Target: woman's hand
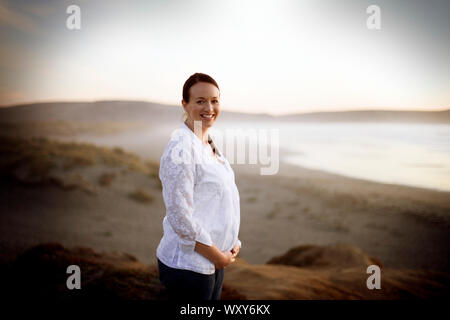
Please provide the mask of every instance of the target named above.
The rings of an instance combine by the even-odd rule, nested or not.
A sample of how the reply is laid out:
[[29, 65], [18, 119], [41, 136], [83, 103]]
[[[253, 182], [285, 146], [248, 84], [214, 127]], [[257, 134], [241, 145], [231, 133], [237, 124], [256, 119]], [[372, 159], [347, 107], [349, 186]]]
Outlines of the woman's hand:
[[238, 244], [237, 244], [232, 248], [231, 252], [233, 255], [233, 257], [236, 257], [238, 255], [240, 248]]
[[215, 262], [215, 268], [217, 269], [221, 269], [225, 267], [234, 262], [235, 262], [235, 258], [231, 251], [227, 252], [223, 252], [222, 254], [222, 258]]
[[215, 245], [214, 243], [210, 246], [209, 246], [197, 241], [196, 243], [195, 250], [214, 263], [216, 269], [221, 269], [225, 267], [234, 262], [235, 262], [235, 258], [239, 252], [239, 246], [235, 245], [231, 251], [225, 252], [220, 251]]
[[239, 245], [236, 244], [229, 252], [223, 252], [223, 259], [221, 259], [215, 263], [215, 267], [216, 269], [220, 269], [225, 267], [234, 262], [235, 262], [235, 258], [238, 254], [240, 249]]

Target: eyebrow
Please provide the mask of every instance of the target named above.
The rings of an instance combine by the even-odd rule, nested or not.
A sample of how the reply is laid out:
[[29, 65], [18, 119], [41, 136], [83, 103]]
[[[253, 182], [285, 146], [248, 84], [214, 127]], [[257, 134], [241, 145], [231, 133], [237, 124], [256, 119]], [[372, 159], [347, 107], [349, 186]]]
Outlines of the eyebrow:
[[[207, 99], [203, 97], [202, 97], [198, 97], [195, 99]], [[219, 98], [217, 97], [211, 97], [214, 98]]]

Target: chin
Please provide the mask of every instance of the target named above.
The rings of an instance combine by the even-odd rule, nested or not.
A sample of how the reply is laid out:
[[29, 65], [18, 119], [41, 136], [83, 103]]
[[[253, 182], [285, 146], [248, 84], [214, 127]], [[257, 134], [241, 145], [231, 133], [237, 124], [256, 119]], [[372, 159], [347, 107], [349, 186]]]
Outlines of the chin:
[[202, 125], [207, 128], [212, 127], [215, 122], [216, 121], [202, 121]]

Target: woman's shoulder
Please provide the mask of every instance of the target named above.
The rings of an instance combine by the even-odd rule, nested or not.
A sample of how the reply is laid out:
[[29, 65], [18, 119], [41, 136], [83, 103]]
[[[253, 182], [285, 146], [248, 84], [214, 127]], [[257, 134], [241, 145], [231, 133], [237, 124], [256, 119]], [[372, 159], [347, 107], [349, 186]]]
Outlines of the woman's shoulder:
[[161, 161], [165, 161], [169, 160], [180, 159], [180, 158], [184, 159], [191, 156], [195, 153], [195, 144], [191, 136], [185, 129], [181, 128], [177, 128], [172, 132], [169, 140], [161, 157]]

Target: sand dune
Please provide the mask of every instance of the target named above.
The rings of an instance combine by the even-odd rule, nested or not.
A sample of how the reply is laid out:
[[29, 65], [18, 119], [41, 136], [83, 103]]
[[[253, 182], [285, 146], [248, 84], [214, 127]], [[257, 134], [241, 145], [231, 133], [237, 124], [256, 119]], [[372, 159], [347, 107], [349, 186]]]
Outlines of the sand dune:
[[[7, 282], [3, 284], [3, 292], [8, 292], [9, 298], [35, 299], [74, 300], [121, 299], [134, 300], [167, 300], [166, 290], [160, 283], [158, 270], [155, 264], [151, 265], [143, 264], [130, 254], [117, 252], [100, 252], [84, 247], [66, 248], [57, 243], [47, 243], [30, 248], [10, 263], [1, 266], [2, 273], [9, 275]], [[309, 248], [320, 254], [334, 266], [325, 268], [320, 264], [316, 267], [314, 263], [305, 268], [277, 264], [253, 265], [240, 258], [233, 264], [226, 268], [221, 300], [266, 300], [335, 299], [339, 300], [356, 299], [416, 299], [443, 298], [449, 296], [450, 276], [444, 273], [424, 271], [385, 269], [382, 272], [381, 288], [369, 290], [366, 285], [367, 274], [365, 266], [357, 261], [342, 268], [340, 259], [336, 259], [333, 248], [317, 246]], [[77, 265], [82, 272], [81, 283], [81, 290], [67, 290], [66, 283], [67, 277], [66, 268], [71, 265]], [[358, 248], [338, 248], [340, 256], [347, 250], [349, 255], [354, 256]]]

